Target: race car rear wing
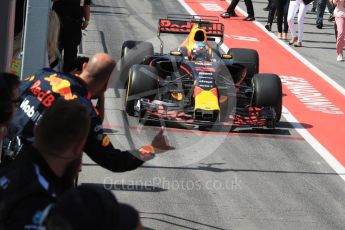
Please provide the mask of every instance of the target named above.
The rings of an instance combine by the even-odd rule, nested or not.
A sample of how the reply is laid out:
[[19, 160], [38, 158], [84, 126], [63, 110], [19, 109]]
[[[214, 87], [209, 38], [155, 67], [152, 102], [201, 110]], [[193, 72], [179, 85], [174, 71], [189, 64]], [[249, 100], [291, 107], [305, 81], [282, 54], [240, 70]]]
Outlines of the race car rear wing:
[[195, 15], [174, 14], [170, 14], [164, 19], [159, 19], [158, 32], [157, 36], [161, 42], [161, 54], [163, 47], [163, 42], [160, 38], [160, 33], [184, 34], [189, 34], [196, 23], [200, 28], [205, 29], [207, 36], [208, 40], [215, 41], [216, 37], [220, 38], [219, 44], [223, 43], [224, 29], [224, 25], [219, 22], [219, 18], [217, 16]]
[[159, 23], [158, 32], [161, 33], [168, 33], [185, 34], [189, 34], [192, 28], [196, 23], [201, 28], [205, 29], [208, 36], [215, 37], [219, 37], [223, 38], [224, 32], [224, 25], [219, 22], [219, 18], [216, 16], [191, 15], [190, 15], [175, 14], [168, 15], [166, 19], [159, 19]]
[[168, 14], [167, 17], [167, 19], [170, 19], [175, 20], [173, 19], [179, 20], [196, 21], [200, 21], [215, 22], [219, 22], [219, 17], [217, 16], [199, 15], [180, 14], [179, 14]]

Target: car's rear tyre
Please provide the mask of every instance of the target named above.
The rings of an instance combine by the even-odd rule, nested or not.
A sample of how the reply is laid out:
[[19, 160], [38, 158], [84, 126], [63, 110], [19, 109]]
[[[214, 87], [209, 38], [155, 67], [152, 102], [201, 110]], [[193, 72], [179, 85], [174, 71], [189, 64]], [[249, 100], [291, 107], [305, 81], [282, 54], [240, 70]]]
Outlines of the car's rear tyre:
[[230, 48], [227, 54], [233, 55], [232, 56], [232, 58], [235, 62], [240, 64], [246, 67], [247, 71], [246, 75], [245, 80], [248, 85], [250, 85], [251, 80], [253, 77], [255, 73], [256, 75], [259, 71], [259, 56], [256, 50], [251, 49], [239, 48]]
[[136, 41], [128, 40], [123, 43], [121, 51], [121, 60], [119, 63], [119, 70], [118, 68], [121, 83], [119, 84], [122, 85], [124, 89], [125, 88], [126, 88], [129, 71], [130, 68], [135, 64], [141, 64], [145, 57], [154, 55], [154, 49], [152, 43], [148, 42]]
[[272, 107], [275, 111], [276, 115], [276, 123], [280, 120], [282, 112], [282, 84], [280, 79], [278, 75], [274, 74], [255, 74], [252, 80], [252, 85], [254, 94], [253, 95], [253, 105], [257, 107], [263, 107], [268, 106]]
[[125, 110], [129, 116], [135, 116], [135, 111], [134, 107], [137, 102], [140, 98], [146, 98], [152, 100], [154, 99], [157, 91], [157, 72], [156, 68], [150, 66], [142, 65], [135, 65], [130, 68], [128, 81], [126, 93], [125, 98]]

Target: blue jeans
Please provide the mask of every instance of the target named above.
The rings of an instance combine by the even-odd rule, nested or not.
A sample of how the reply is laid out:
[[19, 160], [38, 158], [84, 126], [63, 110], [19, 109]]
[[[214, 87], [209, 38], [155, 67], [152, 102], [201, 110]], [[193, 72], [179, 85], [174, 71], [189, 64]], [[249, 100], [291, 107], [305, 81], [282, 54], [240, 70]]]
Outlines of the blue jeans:
[[334, 9], [334, 6], [327, 0], [317, 0], [316, 10], [317, 12], [316, 24], [318, 25], [319, 24], [323, 25], [323, 17], [326, 6], [326, 4], [330, 13], [333, 13]]

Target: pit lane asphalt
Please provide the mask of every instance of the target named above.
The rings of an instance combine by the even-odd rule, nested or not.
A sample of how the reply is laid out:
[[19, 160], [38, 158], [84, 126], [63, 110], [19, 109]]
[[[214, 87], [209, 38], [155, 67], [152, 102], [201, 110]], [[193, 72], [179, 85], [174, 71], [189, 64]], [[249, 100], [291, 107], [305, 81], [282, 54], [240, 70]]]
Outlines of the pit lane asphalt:
[[[284, 119], [277, 131], [240, 129], [229, 135], [213, 135], [202, 132], [181, 132], [176, 129], [168, 129], [167, 134], [171, 145], [177, 147], [174, 151], [157, 156], [155, 160], [132, 172], [120, 173], [113, 173], [101, 168], [85, 157], [80, 183], [96, 184], [112, 189], [119, 201], [131, 204], [139, 210], [144, 225], [149, 229], [341, 229], [345, 226], [344, 213], [345, 202], [343, 198], [345, 184], [318, 154], [298, 134]], [[123, 40], [152, 40], [157, 52], [159, 48], [159, 41], [155, 38], [158, 18], [165, 17], [167, 13], [187, 13], [176, 0], [155, 1], [94, 0], [92, 8], [92, 21], [85, 35], [80, 52], [90, 56], [96, 51], [104, 51], [119, 59]], [[304, 48], [297, 48], [301, 54], [344, 87], [343, 71], [344, 63], [336, 63], [332, 25], [325, 21], [325, 30], [317, 30], [313, 24], [315, 15], [307, 14]], [[112, 84], [106, 95], [106, 130], [115, 146], [124, 149], [148, 143], [157, 132], [155, 128], [145, 127], [140, 136], [133, 128], [134, 120], [124, 115], [121, 96], [123, 91]], [[267, 4], [264, 0], [254, 1], [257, 19], [262, 22], [267, 13], [260, 10]], [[178, 43], [180, 39], [172, 35], [164, 36], [166, 51]], [[128, 119], [132, 129], [127, 126]], [[242, 10], [246, 8], [240, 3]]]

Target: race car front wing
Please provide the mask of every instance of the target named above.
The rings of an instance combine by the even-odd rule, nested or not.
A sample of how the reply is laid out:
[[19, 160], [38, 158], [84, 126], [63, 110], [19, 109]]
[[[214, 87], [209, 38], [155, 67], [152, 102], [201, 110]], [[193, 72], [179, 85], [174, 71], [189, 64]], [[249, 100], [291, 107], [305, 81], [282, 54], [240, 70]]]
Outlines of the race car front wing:
[[236, 107], [229, 111], [225, 117], [224, 121], [211, 121], [194, 119], [194, 109], [189, 109], [183, 108], [180, 103], [166, 102], [155, 100], [151, 102], [150, 100], [146, 99], [141, 99], [137, 101], [135, 108], [136, 114], [142, 122], [147, 120], [158, 121], [163, 120], [167, 122], [183, 123], [188, 125], [208, 126], [213, 125], [211, 126], [217, 125], [239, 127], [265, 127], [274, 128], [276, 124], [276, 115], [275, 110], [271, 107], [264, 107], [260, 108], [254, 107], [249, 106], [244, 108]]

